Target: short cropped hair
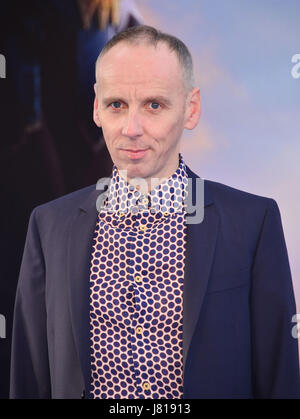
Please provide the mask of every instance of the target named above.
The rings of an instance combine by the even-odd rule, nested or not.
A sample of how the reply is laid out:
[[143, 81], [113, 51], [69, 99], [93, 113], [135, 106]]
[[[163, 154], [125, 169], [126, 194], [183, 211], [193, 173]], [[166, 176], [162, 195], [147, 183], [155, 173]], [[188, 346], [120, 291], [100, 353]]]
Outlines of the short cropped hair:
[[186, 45], [179, 39], [172, 35], [164, 33], [150, 26], [142, 25], [141, 26], [131, 27], [117, 34], [112, 38], [108, 42], [101, 51], [96, 62], [96, 81], [97, 79], [97, 70], [99, 62], [104, 55], [115, 45], [122, 41], [133, 44], [143, 42], [156, 47], [159, 42], [164, 42], [168, 46], [170, 50], [175, 52], [182, 68], [185, 87], [187, 92], [191, 91], [194, 86], [193, 63], [192, 57]]

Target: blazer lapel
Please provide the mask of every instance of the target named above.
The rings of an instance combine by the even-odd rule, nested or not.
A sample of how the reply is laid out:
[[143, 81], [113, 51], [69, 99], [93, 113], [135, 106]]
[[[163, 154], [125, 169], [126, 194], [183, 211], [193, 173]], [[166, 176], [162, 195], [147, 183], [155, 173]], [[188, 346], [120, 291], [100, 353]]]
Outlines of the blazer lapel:
[[96, 208], [96, 201], [99, 194], [104, 191], [96, 190], [95, 184], [87, 198], [80, 208], [76, 208], [76, 213], [73, 220], [69, 237], [68, 262], [69, 295], [71, 311], [72, 322], [75, 340], [83, 373], [85, 384], [86, 395], [90, 394], [90, 382], [91, 378], [90, 369], [90, 333], [89, 302], [90, 298], [89, 291], [90, 266], [91, 260], [93, 241], [93, 236], [97, 220], [98, 212]]
[[[186, 247], [186, 254], [184, 278], [183, 313], [183, 370], [185, 371], [186, 360], [193, 335], [200, 313], [212, 265], [217, 236], [219, 222], [219, 218], [214, 209], [213, 202], [208, 183], [204, 179], [204, 218], [202, 222], [198, 224], [187, 224]], [[188, 177], [193, 179], [193, 187], [195, 180], [198, 176], [187, 167]]]

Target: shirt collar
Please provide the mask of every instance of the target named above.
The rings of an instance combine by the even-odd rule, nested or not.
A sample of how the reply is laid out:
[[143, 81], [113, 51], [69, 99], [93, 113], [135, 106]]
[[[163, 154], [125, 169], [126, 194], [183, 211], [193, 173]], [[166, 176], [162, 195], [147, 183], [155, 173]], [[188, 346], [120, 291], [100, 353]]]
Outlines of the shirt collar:
[[104, 203], [105, 211], [113, 213], [124, 213], [131, 212], [135, 214], [141, 211], [150, 210], [151, 213], [160, 212], [165, 213], [182, 212], [186, 195], [188, 179], [186, 167], [181, 153], [179, 153], [179, 162], [177, 170], [167, 179], [146, 194], [142, 194], [136, 187], [128, 183], [120, 174], [116, 166], [113, 165], [112, 176], [107, 193], [107, 197]]

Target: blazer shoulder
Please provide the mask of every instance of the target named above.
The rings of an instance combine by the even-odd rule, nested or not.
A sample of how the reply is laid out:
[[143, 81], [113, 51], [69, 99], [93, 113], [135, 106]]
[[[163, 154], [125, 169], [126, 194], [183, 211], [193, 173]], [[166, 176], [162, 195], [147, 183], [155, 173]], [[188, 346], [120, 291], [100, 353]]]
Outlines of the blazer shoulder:
[[93, 184], [62, 196], [35, 207], [32, 212], [41, 215], [48, 215], [54, 212], [57, 213], [68, 213], [70, 214], [73, 210], [78, 208], [81, 204], [83, 202], [94, 192], [96, 188], [96, 184]]
[[214, 201], [216, 205], [223, 208], [234, 207], [238, 209], [251, 208], [251, 210], [256, 209], [259, 211], [264, 211], [269, 205], [277, 207], [276, 201], [273, 198], [256, 194], [243, 190], [238, 189], [234, 187], [214, 181], [205, 179], [205, 183], [206, 182]]
[[[204, 182], [204, 193], [207, 195], [209, 203], [214, 202], [217, 207], [219, 206], [222, 208], [230, 207], [234, 207], [238, 208], [243, 206], [252, 207], [265, 208], [269, 205], [277, 206], [276, 201], [272, 198], [267, 197], [256, 194], [242, 190], [236, 188], [219, 182], [208, 179], [202, 178]], [[192, 171], [187, 165], [187, 170], [188, 176], [193, 178], [202, 177]]]
[[245, 237], [249, 237], [254, 249], [256, 248], [258, 238], [267, 218], [272, 223], [274, 228], [281, 223], [281, 216], [279, 208], [276, 201], [272, 198], [255, 194], [242, 190], [217, 182], [208, 180], [207, 185], [210, 191], [215, 208], [221, 220], [223, 227], [226, 226], [235, 232], [238, 227]]

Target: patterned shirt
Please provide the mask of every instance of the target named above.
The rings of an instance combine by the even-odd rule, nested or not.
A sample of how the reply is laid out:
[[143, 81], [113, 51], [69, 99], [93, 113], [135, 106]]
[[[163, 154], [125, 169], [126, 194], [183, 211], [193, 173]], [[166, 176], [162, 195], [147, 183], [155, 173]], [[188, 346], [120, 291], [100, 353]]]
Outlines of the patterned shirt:
[[116, 166], [113, 167], [112, 176], [103, 208], [99, 212], [93, 239], [93, 248], [90, 273], [90, 326], [92, 389], [91, 394], [93, 398], [151, 398], [183, 398], [183, 285], [186, 241], [185, 210], [184, 200], [186, 196], [187, 176], [186, 167], [179, 153], [179, 165], [174, 174], [145, 195], [121, 176]]

